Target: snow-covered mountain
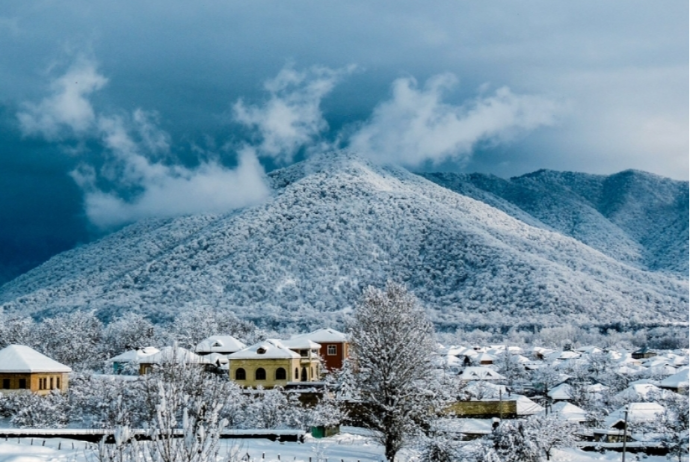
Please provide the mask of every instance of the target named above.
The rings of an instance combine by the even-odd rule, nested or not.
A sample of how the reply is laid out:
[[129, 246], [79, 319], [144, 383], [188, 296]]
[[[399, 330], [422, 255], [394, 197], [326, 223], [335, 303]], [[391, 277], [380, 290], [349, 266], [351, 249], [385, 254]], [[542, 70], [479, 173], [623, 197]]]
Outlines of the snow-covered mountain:
[[[618, 210], [634, 210], [647, 217], [644, 206], [635, 208], [635, 187], [613, 201], [583, 180], [579, 195], [598, 198], [608, 205], [609, 226], [598, 240], [595, 228], [603, 222], [595, 221], [580, 234], [562, 232], [556, 224], [576, 222], [572, 216], [557, 218], [558, 191], [547, 197], [541, 214], [464, 180], [481, 202], [401, 169], [375, 166], [351, 154], [324, 155], [270, 174], [275, 194], [265, 204], [220, 216], [205, 215], [146, 221], [130, 226], [90, 244], [60, 254], [39, 267], [0, 287], [0, 302], [7, 312], [35, 313], [40, 316], [64, 310], [93, 309], [105, 318], [132, 310], [163, 320], [192, 305], [230, 306], [241, 317], [262, 324], [322, 325], [335, 322], [350, 310], [366, 284], [382, 285], [389, 279], [405, 283], [425, 303], [438, 325], [533, 323], [537, 324], [688, 321], [688, 282], [675, 266], [666, 264], [672, 252], [658, 260], [676, 272], [648, 270], [637, 255], [654, 248], [634, 240], [654, 233], [642, 230], [634, 239], [629, 231], [639, 218], [616, 215]], [[567, 174], [540, 171], [520, 181], [542, 185], [566, 183]], [[662, 237], [673, 246], [679, 240], [687, 258], [687, 218], [684, 234]], [[613, 236], [621, 236], [618, 247]]]
[[534, 226], [552, 230], [574, 238], [620, 261], [648, 270], [672, 272], [688, 277], [688, 182], [677, 181], [644, 172], [630, 170], [608, 176], [541, 170], [536, 172], [507, 180], [490, 175], [442, 173], [422, 174], [428, 179], [459, 193], [482, 201]]

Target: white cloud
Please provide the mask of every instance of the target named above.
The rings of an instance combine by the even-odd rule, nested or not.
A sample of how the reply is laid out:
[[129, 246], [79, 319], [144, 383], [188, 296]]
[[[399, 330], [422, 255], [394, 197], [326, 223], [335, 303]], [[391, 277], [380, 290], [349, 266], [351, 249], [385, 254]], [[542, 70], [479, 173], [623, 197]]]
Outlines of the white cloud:
[[51, 85], [51, 95], [47, 97], [37, 104], [25, 103], [21, 112], [17, 114], [22, 132], [26, 135], [40, 135], [50, 140], [59, 139], [63, 134], [65, 129], [70, 129], [77, 134], [82, 134], [92, 127], [95, 118], [95, 114], [91, 104], [87, 97], [92, 93], [100, 89], [107, 83], [107, 79], [98, 73], [95, 64], [89, 60], [81, 59], [70, 68], [65, 74], [54, 81]]
[[[265, 178], [265, 173], [251, 148], [240, 151], [237, 168], [230, 169], [213, 160], [200, 163], [197, 167], [191, 168], [176, 164], [170, 165], [150, 159], [151, 152], [167, 151], [169, 136], [155, 125], [152, 115], [141, 110], [136, 110], [130, 120], [119, 117], [98, 117], [98, 128], [102, 143], [112, 157], [101, 171], [102, 175], [120, 188], [140, 190], [132, 199], [126, 200], [117, 192], [107, 192], [97, 187], [95, 177], [88, 168], [73, 172], [73, 177], [85, 192], [85, 207], [88, 218], [97, 227], [105, 229], [151, 217], [167, 217], [197, 213], [220, 213], [260, 203], [270, 195], [270, 189]], [[132, 133], [138, 133], [140, 140], [134, 140]]]
[[392, 83], [393, 94], [391, 99], [378, 105], [369, 120], [360, 127], [349, 139], [350, 148], [378, 162], [415, 166], [425, 161], [439, 162], [450, 159], [460, 160], [469, 158], [479, 142], [498, 143], [507, 141], [518, 133], [533, 130], [541, 126], [554, 124], [559, 105], [545, 97], [526, 95], [516, 95], [507, 88], [500, 88], [492, 96], [480, 96], [468, 103], [460, 106], [444, 103], [442, 99], [445, 92], [458, 82], [453, 74], [442, 74], [429, 79], [421, 90], [413, 78], [401, 78]]
[[324, 118], [320, 108], [321, 101], [335, 86], [343, 76], [353, 71], [356, 67], [352, 66], [336, 70], [320, 66], [314, 66], [305, 71], [297, 71], [290, 67], [283, 68], [275, 78], [266, 82], [264, 87], [270, 94], [269, 100], [261, 105], [247, 106], [241, 98], [233, 105], [233, 113], [236, 121], [258, 132], [260, 143], [256, 147], [258, 155], [276, 158], [289, 163], [301, 147], [313, 143], [318, 134], [328, 129], [328, 125]]
[[[217, 160], [203, 161], [193, 168], [175, 163], [170, 157], [170, 136], [158, 127], [156, 114], [138, 109], [130, 116], [97, 114], [87, 96], [106, 85], [107, 79], [99, 74], [93, 62], [81, 60], [50, 85], [54, 93], [37, 104], [25, 103], [18, 117], [24, 134], [42, 136], [50, 140], [58, 140], [67, 134], [82, 139], [96, 139], [103, 148], [104, 162], [99, 170], [85, 163], [72, 173], [72, 177], [83, 190], [86, 215], [93, 224], [100, 228], [106, 229], [151, 217], [166, 217], [196, 213], [221, 213], [262, 202], [270, 193], [263, 169], [252, 149], [245, 149], [239, 153], [237, 167], [233, 169], [225, 167]], [[110, 189], [106, 191], [98, 185], [109, 184]]]
[[135, 199], [128, 201], [111, 192], [105, 192], [97, 188], [88, 188], [85, 194], [85, 207], [88, 218], [96, 226], [105, 229], [151, 217], [166, 217], [198, 213], [222, 213], [262, 202], [269, 196], [270, 190], [266, 183], [263, 169], [253, 154], [249, 151], [241, 153], [238, 166], [234, 169], [229, 169], [216, 162], [204, 163], [193, 169], [177, 166], [169, 167], [147, 164], [147, 160], [140, 158], [129, 159], [157, 172], [148, 177], [138, 185], [145, 189]]

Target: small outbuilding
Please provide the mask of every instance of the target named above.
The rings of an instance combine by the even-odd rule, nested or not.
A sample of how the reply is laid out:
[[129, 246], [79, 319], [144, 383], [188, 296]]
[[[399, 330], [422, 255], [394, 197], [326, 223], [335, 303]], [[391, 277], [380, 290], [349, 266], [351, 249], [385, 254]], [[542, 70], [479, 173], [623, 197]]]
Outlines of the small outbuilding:
[[10, 393], [26, 390], [39, 395], [45, 395], [54, 390], [62, 392], [66, 392], [68, 388], [68, 374], [72, 372], [71, 368], [58, 362], [27, 346], [21, 345], [10, 345], [0, 351], [0, 393]]
[[637, 350], [630, 355], [634, 359], [644, 359], [653, 357], [657, 356], [657, 353], [647, 347], [644, 347]]

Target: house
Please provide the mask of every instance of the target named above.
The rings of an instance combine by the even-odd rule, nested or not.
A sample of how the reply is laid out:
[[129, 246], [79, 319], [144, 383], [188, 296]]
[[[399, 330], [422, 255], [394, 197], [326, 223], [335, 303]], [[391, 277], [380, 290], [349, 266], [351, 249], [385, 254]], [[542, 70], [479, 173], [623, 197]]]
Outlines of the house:
[[547, 413], [556, 416], [560, 419], [569, 422], [582, 423], [587, 421], [587, 412], [583, 409], [568, 402], [562, 401], [548, 406], [548, 410], [545, 409], [542, 414], [546, 415]]
[[677, 373], [666, 378], [659, 383], [660, 388], [666, 389], [674, 391], [678, 393], [683, 393], [687, 394], [689, 386], [689, 370], [686, 366], [685, 368], [680, 369]]
[[229, 371], [230, 379], [241, 386], [271, 388], [297, 382], [318, 382], [321, 376], [320, 363], [317, 353], [319, 346], [314, 349], [309, 348], [309, 353], [305, 356], [301, 356], [299, 352], [294, 351], [277, 339], [269, 339], [250, 346], [229, 356]]
[[561, 383], [553, 388], [546, 393], [554, 401], [566, 401], [572, 399], [573, 395], [573, 391], [572, 386], [566, 383]]
[[68, 374], [72, 372], [71, 368], [56, 361], [24, 345], [10, 345], [0, 351], [0, 392], [5, 393], [26, 390], [39, 395], [47, 395], [53, 390], [66, 392], [68, 388]]
[[475, 363], [481, 366], [492, 365], [493, 365], [496, 359], [494, 356], [488, 353], [481, 353], [474, 359]]
[[657, 354], [657, 353], [647, 347], [640, 348], [642, 349], [637, 350], [631, 354], [632, 358], [635, 359], [643, 359], [650, 358], [658, 355]]
[[324, 328], [309, 333], [292, 336], [290, 340], [296, 340], [301, 338], [305, 338], [320, 345], [320, 354], [324, 362], [324, 366], [329, 370], [338, 370], [342, 368], [344, 360], [349, 356], [349, 344], [347, 335], [330, 328]]
[[247, 347], [247, 345], [233, 337], [228, 335], [214, 335], [205, 339], [198, 344], [195, 349], [195, 353], [200, 356], [205, 356], [214, 353], [227, 356], [243, 349]]
[[163, 366], [166, 364], [182, 364], [203, 366], [208, 363], [202, 357], [190, 351], [183, 348], [174, 346], [175, 347], [164, 347], [158, 352], [141, 359], [139, 363], [139, 374], [144, 375], [151, 372], [154, 365], [159, 366]]
[[147, 347], [128, 351], [109, 359], [108, 362], [112, 362], [113, 374], [139, 373], [140, 363], [150, 356], [159, 352], [160, 350], [154, 347]]
[[657, 403], [631, 403], [625, 407], [620, 408], [610, 414], [604, 421], [603, 428], [593, 430], [594, 438], [600, 441], [612, 443], [623, 441], [623, 436], [626, 432], [625, 417], [626, 407], [628, 412], [627, 419], [628, 428], [627, 433], [627, 441], [633, 440], [630, 427], [635, 425], [654, 421], [661, 414], [665, 413], [665, 408]]
[[464, 381], [487, 380], [491, 381], [500, 380], [505, 380], [506, 378], [494, 370], [487, 367], [477, 366], [473, 367], [466, 367], [460, 375], [460, 379]]

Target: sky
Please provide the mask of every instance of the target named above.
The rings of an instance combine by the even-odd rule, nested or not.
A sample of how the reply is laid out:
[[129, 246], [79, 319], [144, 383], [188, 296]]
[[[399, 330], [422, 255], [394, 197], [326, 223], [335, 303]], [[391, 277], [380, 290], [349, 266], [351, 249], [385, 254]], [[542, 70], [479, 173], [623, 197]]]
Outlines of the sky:
[[634, 168], [681, 180], [688, 180], [688, 2], [596, 1], [465, 2], [432, 0], [425, 2], [234, 1], [44, 1], [7, 3], [0, 11], [0, 271], [1, 284], [62, 251], [81, 245], [136, 220], [193, 213], [220, 213], [259, 203], [270, 195], [264, 174], [325, 150], [350, 149], [375, 162], [401, 165], [415, 171], [485, 172], [508, 178], [542, 168], [608, 174]]

